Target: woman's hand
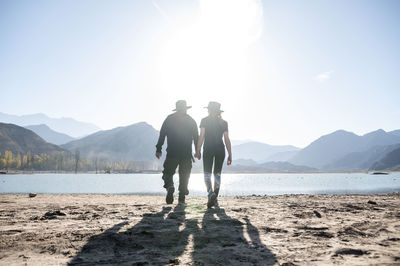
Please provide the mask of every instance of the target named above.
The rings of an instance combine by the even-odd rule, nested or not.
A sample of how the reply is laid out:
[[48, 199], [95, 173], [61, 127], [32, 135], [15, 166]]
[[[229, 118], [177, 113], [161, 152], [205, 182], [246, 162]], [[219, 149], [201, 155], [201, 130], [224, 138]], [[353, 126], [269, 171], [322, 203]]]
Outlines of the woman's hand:
[[195, 153], [194, 157], [198, 159], [199, 161], [201, 158], [201, 152], [199, 151]]
[[229, 155], [227, 160], [227, 164], [228, 166], [231, 165], [232, 161], [232, 154], [231, 143], [229, 138], [229, 134], [228, 131], [225, 131], [223, 137], [224, 135], [224, 139], [226, 147], [227, 150]]
[[232, 155], [229, 155], [227, 160], [227, 164], [228, 166], [231, 165], [232, 161]]

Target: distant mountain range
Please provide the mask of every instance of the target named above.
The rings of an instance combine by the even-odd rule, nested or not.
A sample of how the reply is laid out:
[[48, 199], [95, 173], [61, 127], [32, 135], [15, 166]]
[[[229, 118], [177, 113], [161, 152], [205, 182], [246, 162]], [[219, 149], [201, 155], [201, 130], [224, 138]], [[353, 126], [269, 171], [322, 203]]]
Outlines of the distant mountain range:
[[[264, 143], [252, 141], [238, 141], [239, 145], [233, 145], [233, 166], [223, 168], [227, 171], [266, 172], [301, 172], [324, 171], [344, 171], [387, 170], [400, 169], [399, 155], [400, 143], [400, 129], [389, 132], [380, 129], [361, 136], [347, 131], [341, 130], [322, 136], [303, 149], [288, 145], [269, 145]], [[162, 163], [162, 160], [156, 160], [154, 155], [155, 147], [159, 132], [147, 123], [142, 122], [128, 126], [115, 128], [110, 130], [98, 131], [82, 138], [74, 140], [63, 131], [57, 132], [46, 124], [34, 125], [29, 125], [24, 128], [12, 124], [0, 123], [0, 151], [10, 150], [14, 153], [24, 153], [28, 151], [39, 154], [67, 150], [73, 153], [78, 150], [82, 158], [96, 158], [111, 162], [119, 162], [144, 161]], [[39, 115], [24, 116], [20, 123], [29, 123], [40, 118], [53, 121], [55, 120], [39, 114]], [[87, 123], [83, 123], [72, 120], [75, 126], [92, 125]], [[202, 169], [201, 162], [193, 166], [197, 171]], [[14, 116], [0, 114], [0, 118], [7, 116], [9, 118]], [[61, 144], [60, 147], [49, 143]], [[62, 123], [62, 119], [56, 123]]]
[[315, 172], [319, 170], [317, 169], [305, 166], [297, 165], [292, 164], [288, 162], [268, 162], [260, 164], [249, 164], [245, 165], [238, 162], [229, 167], [224, 167], [224, 171], [227, 172], [253, 172], [257, 173], [266, 172], [285, 172], [289, 173], [304, 172]]
[[389, 133], [400, 137], [400, 130], [393, 130], [395, 131], [390, 131]]
[[[251, 142], [244, 143], [232, 147], [232, 153], [234, 154], [234, 158], [241, 159], [250, 159], [259, 163], [263, 163], [269, 161], [268, 157], [277, 156], [281, 156], [287, 159], [287, 155], [288, 151], [292, 155], [301, 149], [290, 145], [286, 145], [282, 146], [276, 145], [276, 146], [258, 142], [253, 141]], [[286, 156], [283, 154], [286, 153]]]
[[235, 146], [246, 143], [253, 142], [253, 140], [237, 140], [231, 139], [231, 145], [234, 146]]
[[275, 153], [271, 155], [264, 160], [266, 162], [285, 162], [292, 158], [298, 153], [300, 149], [296, 150], [288, 151], [284, 151], [276, 153]]
[[44, 124], [40, 124], [42, 125], [37, 125], [25, 126], [25, 129], [26, 128], [33, 131], [34, 132], [46, 141], [53, 144], [60, 145], [74, 140], [76, 139], [66, 134], [57, 132], [51, 129], [46, 125]]
[[380, 160], [372, 165], [370, 169], [371, 170], [383, 170], [400, 171], [400, 147], [398, 147], [387, 154]]
[[359, 156], [358, 152], [368, 153], [367, 150], [380, 146], [387, 146], [400, 143], [400, 136], [397, 135], [397, 131], [391, 132], [386, 132], [381, 129], [361, 136], [343, 130], [339, 130], [327, 135], [321, 137], [300, 151], [288, 161], [294, 164], [300, 165], [304, 165], [324, 170], [331, 170], [340, 168], [344, 169], [340, 163], [340, 161], [348, 165], [346, 167], [353, 168], [353, 166], [349, 165], [348, 162], [354, 160], [356, 164], [361, 163], [353, 157], [355, 156]]
[[0, 122], [6, 123], [10, 123], [15, 124], [21, 126], [25, 126], [45, 124], [50, 128], [58, 132], [66, 134], [75, 138], [82, 137], [93, 133], [101, 129], [95, 125], [90, 123], [82, 122], [75, 120], [71, 118], [51, 118], [43, 114], [20, 115], [22, 116], [0, 113]]
[[0, 150], [3, 154], [6, 151], [11, 151], [15, 155], [19, 153], [21, 154], [25, 154], [30, 151], [32, 155], [37, 154], [50, 154], [56, 152], [65, 151], [65, 150], [56, 145], [48, 143], [32, 131], [22, 127], [12, 124], [0, 123]]
[[395, 145], [381, 146], [375, 146], [365, 151], [360, 152], [356, 152], [350, 153], [333, 162], [332, 164], [328, 164], [324, 169], [330, 171], [357, 171], [366, 170], [370, 168], [373, 164], [382, 159], [389, 153], [395, 149], [400, 147], [400, 144], [393, 144]]
[[251, 159], [234, 159], [232, 163], [232, 165], [250, 166], [254, 166], [259, 164], [255, 161]]
[[144, 122], [140, 122], [129, 126], [115, 128], [111, 130], [100, 131], [78, 140], [73, 141], [60, 146], [72, 152], [79, 150], [81, 156], [92, 158], [101, 158], [113, 161], [151, 161], [155, 160], [155, 147], [158, 137], [158, 131], [156, 130], [150, 125]]

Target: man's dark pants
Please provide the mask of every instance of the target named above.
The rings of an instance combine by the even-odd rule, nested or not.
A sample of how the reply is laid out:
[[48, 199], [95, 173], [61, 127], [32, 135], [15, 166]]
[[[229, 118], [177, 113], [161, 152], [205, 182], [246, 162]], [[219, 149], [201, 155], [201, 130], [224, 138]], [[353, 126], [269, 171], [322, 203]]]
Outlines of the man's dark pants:
[[192, 165], [192, 157], [176, 158], [167, 155], [163, 165], [164, 169], [163, 172], [164, 188], [168, 189], [167, 188], [174, 185], [173, 180], [173, 176], [176, 171], [176, 169], [179, 165], [179, 195], [186, 195], [189, 193], [188, 188], [188, 183], [191, 171]]

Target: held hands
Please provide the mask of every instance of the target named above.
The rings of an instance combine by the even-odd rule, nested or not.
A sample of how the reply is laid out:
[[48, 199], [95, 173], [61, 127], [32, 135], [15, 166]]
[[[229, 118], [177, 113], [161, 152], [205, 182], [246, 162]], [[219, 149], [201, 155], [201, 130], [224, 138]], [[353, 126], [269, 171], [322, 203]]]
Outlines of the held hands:
[[201, 158], [201, 152], [200, 151], [196, 151], [196, 154], [195, 152], [194, 157], [198, 159], [199, 161]]
[[232, 161], [232, 157], [230, 154], [227, 159], [227, 164], [228, 166], [231, 165]]
[[161, 155], [162, 157], [162, 152], [156, 152], [155, 155], [157, 158], [158, 159], [160, 159]]

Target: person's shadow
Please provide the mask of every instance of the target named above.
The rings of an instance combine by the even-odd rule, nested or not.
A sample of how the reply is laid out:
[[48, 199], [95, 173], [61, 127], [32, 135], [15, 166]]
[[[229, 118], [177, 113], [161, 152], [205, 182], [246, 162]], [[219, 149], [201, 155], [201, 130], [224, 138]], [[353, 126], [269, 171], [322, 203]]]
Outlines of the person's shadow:
[[149, 263], [157, 265], [165, 265], [170, 263], [174, 263], [176, 258], [182, 254], [187, 244], [188, 234], [184, 229], [181, 233], [178, 229], [184, 224], [185, 218], [185, 206], [177, 205], [171, 213], [172, 207], [164, 207], [160, 212], [144, 214], [141, 221], [127, 230], [118, 231], [127, 224], [126, 222], [117, 224], [100, 234], [92, 236], [79, 252], [68, 264], [71, 265], [96, 265], [100, 264], [117, 265], [125, 264], [134, 265], [145, 265]]
[[[117, 224], [100, 234], [92, 236], [75, 257], [70, 261], [68, 265], [96, 265], [100, 264], [115, 265], [157, 265], [180, 264], [179, 257], [185, 252], [191, 252], [192, 260], [194, 265], [241, 265], [245, 264], [256, 265], [270, 265], [276, 262], [274, 254], [261, 242], [257, 228], [252, 225], [249, 219], [245, 218], [244, 223], [227, 215], [224, 209], [210, 209], [205, 212], [200, 225], [197, 219], [185, 219], [185, 206], [178, 205], [173, 209], [165, 206], [160, 212], [144, 214], [140, 222], [125, 231], [120, 229], [126, 226], [126, 222]], [[245, 239], [246, 228], [249, 239]], [[188, 244], [193, 246], [188, 248]]]
[[[260, 240], [258, 229], [252, 225], [249, 219], [245, 218], [245, 223], [242, 222], [227, 215], [224, 209], [210, 209], [205, 212], [201, 225], [201, 229], [193, 230], [195, 233], [194, 238], [193, 261], [195, 265], [271, 265], [276, 263], [276, 257]], [[245, 237], [246, 230], [249, 238], [249, 242]]]

